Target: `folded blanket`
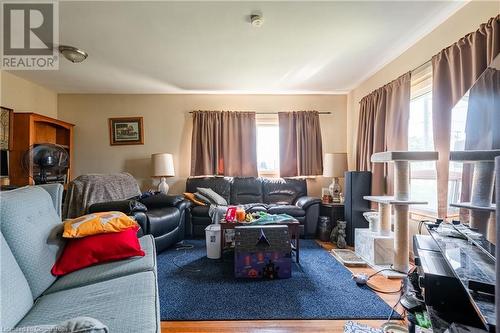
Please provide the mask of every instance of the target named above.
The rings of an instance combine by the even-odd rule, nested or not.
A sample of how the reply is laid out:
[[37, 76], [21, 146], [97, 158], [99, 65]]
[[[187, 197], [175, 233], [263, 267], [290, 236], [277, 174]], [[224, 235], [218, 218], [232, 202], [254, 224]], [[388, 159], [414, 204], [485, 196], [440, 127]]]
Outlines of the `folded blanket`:
[[211, 217], [212, 223], [213, 224], [219, 224], [222, 219], [224, 218], [228, 208], [228, 206], [221, 206], [213, 204], [211, 204], [209, 208], [209, 216]]
[[262, 212], [258, 214], [260, 215], [260, 217], [249, 224], [254, 225], [262, 225], [271, 224], [282, 223], [298, 221], [295, 218], [287, 214], [270, 214]]
[[95, 174], [81, 175], [69, 183], [63, 207], [63, 219], [70, 218], [75, 218], [87, 213], [87, 208], [94, 203], [119, 200], [123, 200], [141, 195], [139, 187], [133, 176], [127, 173], [118, 173], [116, 174]]

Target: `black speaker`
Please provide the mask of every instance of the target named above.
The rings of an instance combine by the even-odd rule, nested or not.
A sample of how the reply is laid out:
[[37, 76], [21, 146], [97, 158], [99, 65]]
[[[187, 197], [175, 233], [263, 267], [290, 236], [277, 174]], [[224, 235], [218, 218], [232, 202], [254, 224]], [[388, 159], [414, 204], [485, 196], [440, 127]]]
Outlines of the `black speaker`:
[[345, 173], [345, 191], [344, 189], [345, 196], [344, 209], [345, 219], [347, 223], [346, 234], [346, 241], [349, 246], [354, 246], [355, 228], [368, 228], [368, 223], [363, 216], [363, 213], [371, 210], [369, 201], [363, 199], [364, 196], [371, 195], [371, 180], [372, 174], [368, 171], [350, 171]]

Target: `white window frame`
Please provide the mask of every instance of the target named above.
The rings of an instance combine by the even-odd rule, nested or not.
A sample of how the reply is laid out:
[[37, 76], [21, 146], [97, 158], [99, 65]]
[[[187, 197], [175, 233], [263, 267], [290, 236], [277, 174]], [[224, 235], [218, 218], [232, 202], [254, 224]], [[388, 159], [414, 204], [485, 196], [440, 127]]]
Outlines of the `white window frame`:
[[[411, 88], [410, 103], [428, 94], [432, 94], [432, 65], [430, 61], [411, 72]], [[431, 180], [438, 180], [435, 166], [434, 169], [416, 170], [410, 170], [410, 188], [412, 179]], [[437, 211], [417, 206], [411, 206], [410, 213], [415, 214], [436, 217], [438, 213]], [[431, 127], [432, 125], [432, 119], [431, 121]]]
[[[278, 114], [274, 113], [264, 114], [266, 113], [260, 113], [256, 115], [256, 127], [269, 126], [275, 126], [279, 128]], [[258, 170], [258, 175], [262, 177], [273, 178], [279, 178], [280, 174], [279, 165], [279, 148], [278, 151], [278, 168], [274, 170]], [[279, 146], [279, 141], [278, 144]]]

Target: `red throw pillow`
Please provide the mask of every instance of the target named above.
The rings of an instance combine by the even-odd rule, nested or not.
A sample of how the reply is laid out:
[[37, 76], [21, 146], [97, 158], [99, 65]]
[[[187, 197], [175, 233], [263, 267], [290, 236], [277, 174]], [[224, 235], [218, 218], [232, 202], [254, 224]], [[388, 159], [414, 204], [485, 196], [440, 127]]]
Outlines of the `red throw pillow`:
[[107, 233], [79, 238], [69, 239], [62, 253], [52, 268], [51, 273], [56, 276], [60, 276], [95, 264], [118, 260], [136, 256], [144, 256], [145, 254], [141, 248], [137, 236], [138, 227], [135, 226], [120, 232], [114, 233]]

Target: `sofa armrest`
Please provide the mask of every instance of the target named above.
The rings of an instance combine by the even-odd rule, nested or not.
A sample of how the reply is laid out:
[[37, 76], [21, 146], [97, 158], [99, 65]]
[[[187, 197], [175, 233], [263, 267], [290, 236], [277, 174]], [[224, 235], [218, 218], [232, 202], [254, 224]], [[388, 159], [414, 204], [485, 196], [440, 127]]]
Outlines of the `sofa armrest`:
[[180, 195], [168, 195], [161, 193], [145, 198], [140, 201], [143, 204], [149, 209], [155, 209], [169, 207], [175, 207], [181, 210], [185, 210], [183, 209], [189, 208], [190, 202]]
[[117, 201], [112, 201], [92, 204], [88, 209], [88, 213], [102, 212], [109, 211], [119, 211], [125, 213], [123, 214], [132, 215], [137, 212], [143, 212], [143, 213], [147, 212], [147, 207], [139, 201], [135, 200], [121, 200]]
[[321, 201], [319, 198], [307, 196], [303, 196], [298, 198], [295, 203], [296, 206], [305, 210], [306, 210], [312, 205], [321, 203]]
[[62, 217], [62, 203], [63, 193], [64, 189], [62, 185], [57, 183], [53, 183], [51, 184], [46, 184], [36, 185], [47, 191], [51, 196], [53, 203], [54, 207], [58, 213], [59, 217]]
[[302, 197], [298, 198], [295, 204], [297, 207], [301, 208], [305, 211], [306, 215], [306, 220], [304, 226], [305, 238], [315, 238], [318, 221], [321, 201], [319, 198], [305, 196]]
[[140, 228], [140, 229], [137, 234], [138, 236], [139, 237], [140, 237], [146, 234], [150, 233], [148, 227], [147, 218], [148, 220], [146, 213], [144, 212], [134, 212], [132, 216], [137, 223], [139, 224]]

